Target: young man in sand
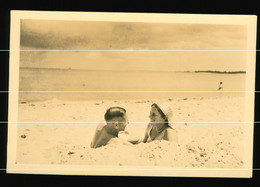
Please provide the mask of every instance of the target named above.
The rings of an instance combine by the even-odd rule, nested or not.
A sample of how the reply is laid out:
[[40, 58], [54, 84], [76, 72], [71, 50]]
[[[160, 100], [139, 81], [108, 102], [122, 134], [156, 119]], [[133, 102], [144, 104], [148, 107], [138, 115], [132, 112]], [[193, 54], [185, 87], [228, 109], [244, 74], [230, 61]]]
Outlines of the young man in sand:
[[149, 117], [150, 118], [150, 122], [147, 127], [143, 141], [144, 143], [153, 141], [158, 140], [166, 140], [176, 142], [178, 142], [178, 139], [176, 130], [172, 128], [171, 124], [170, 126], [170, 121], [173, 115], [171, 108], [166, 104], [163, 104], [163, 103], [159, 105], [155, 103], [151, 105], [151, 109]]
[[106, 122], [101, 123], [97, 126], [95, 134], [91, 143], [91, 148], [97, 148], [106, 145], [110, 143], [117, 143], [119, 142], [123, 144], [128, 144], [130, 145], [131, 143], [124, 139], [118, 138], [119, 133], [125, 130], [126, 125], [128, 121], [125, 109], [120, 107], [110, 107], [106, 112], [104, 117]]

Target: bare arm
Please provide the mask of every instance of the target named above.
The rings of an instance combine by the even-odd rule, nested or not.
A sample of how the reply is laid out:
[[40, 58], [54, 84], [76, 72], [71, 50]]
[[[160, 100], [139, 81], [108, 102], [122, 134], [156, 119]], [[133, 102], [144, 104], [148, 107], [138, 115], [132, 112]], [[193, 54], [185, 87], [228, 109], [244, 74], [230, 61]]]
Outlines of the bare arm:
[[142, 141], [141, 138], [132, 133], [130, 133], [127, 131], [120, 131], [118, 135], [118, 137], [127, 141], [133, 144], [136, 144], [141, 142]]
[[143, 143], [146, 143], [148, 138], [148, 128], [150, 128], [150, 124], [149, 123], [146, 129], [145, 134], [143, 141]]
[[116, 138], [111, 138], [107, 144], [116, 144], [129, 145], [133, 145], [131, 143], [126, 140], [121, 138], [115, 137]]

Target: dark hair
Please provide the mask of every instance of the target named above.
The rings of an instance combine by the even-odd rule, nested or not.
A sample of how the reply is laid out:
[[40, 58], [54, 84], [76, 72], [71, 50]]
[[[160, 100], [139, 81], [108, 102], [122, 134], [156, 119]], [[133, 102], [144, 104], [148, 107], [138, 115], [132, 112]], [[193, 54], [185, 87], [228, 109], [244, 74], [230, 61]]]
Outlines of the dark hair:
[[109, 120], [110, 120], [115, 117], [123, 117], [125, 115], [126, 111], [124, 108], [118, 107], [112, 107], [108, 109], [107, 110], [104, 116], [104, 117], [106, 121]]
[[155, 104], [155, 103], [150, 106], [152, 107], [156, 107], [156, 108], [161, 115], [163, 119], [164, 118], [168, 123], [168, 120], [166, 116], [157, 104]]

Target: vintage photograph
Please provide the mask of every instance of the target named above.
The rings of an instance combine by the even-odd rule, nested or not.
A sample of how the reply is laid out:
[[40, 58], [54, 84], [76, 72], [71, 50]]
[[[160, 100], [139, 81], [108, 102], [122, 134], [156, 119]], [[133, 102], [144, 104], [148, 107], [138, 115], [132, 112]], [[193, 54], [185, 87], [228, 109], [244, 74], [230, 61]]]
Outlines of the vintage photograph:
[[178, 15], [106, 13], [67, 13], [13, 11], [11, 30], [9, 109], [8, 154], [8, 172], [65, 174], [108, 175], [197, 176], [252, 177], [254, 89], [254, 81], [256, 30], [256, 16], [242, 16]]

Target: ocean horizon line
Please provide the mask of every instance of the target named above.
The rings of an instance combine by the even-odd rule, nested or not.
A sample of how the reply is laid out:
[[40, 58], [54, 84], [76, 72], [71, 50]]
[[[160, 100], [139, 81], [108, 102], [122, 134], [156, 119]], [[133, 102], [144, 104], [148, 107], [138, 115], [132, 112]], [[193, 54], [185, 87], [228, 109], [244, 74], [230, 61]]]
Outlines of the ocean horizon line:
[[226, 74], [244, 74], [247, 72], [245, 71], [240, 71], [242, 70], [234, 71], [228, 71], [210, 70], [184, 70], [180, 71], [180, 70], [173, 71], [167, 70], [169, 71], [161, 70], [118, 70], [100, 69], [83, 69], [65, 68], [50, 68], [40, 67], [42, 68], [34, 67], [20, 67], [20, 69], [28, 69], [41, 70], [66, 71], [104, 71], [109, 72], [107, 71], [118, 72], [157, 72], [174, 73], [209, 73]]

